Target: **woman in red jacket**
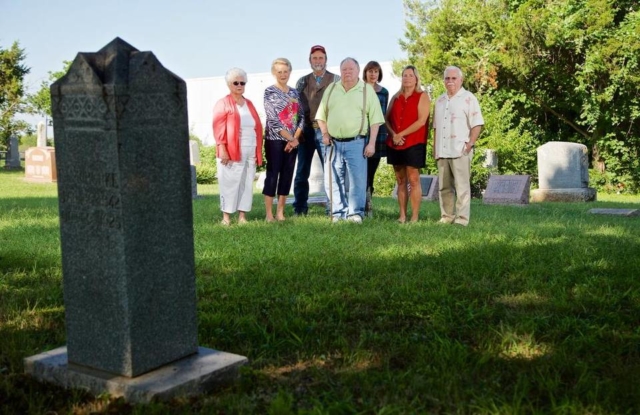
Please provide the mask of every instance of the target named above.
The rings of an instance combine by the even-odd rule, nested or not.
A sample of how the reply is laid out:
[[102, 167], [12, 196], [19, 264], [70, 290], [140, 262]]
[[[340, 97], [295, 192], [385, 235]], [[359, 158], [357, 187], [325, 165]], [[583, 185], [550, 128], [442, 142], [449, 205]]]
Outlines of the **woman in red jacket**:
[[253, 184], [257, 165], [262, 165], [263, 127], [254, 105], [243, 96], [247, 79], [246, 71], [238, 68], [231, 68], [224, 77], [231, 92], [216, 103], [213, 113], [213, 131], [216, 144], [217, 166], [220, 200], [220, 208], [223, 213], [222, 225], [227, 225], [231, 223], [230, 215], [238, 211], [238, 223], [247, 223], [246, 212], [251, 211], [253, 198]]
[[[430, 100], [428, 94], [422, 90], [417, 72], [414, 66], [409, 65], [402, 70], [402, 87], [390, 101], [386, 116], [388, 134], [387, 143], [387, 163], [393, 165], [397, 181], [398, 189], [397, 193], [400, 212], [398, 221], [403, 224], [406, 220], [408, 200], [411, 202], [411, 222], [417, 222], [419, 217], [419, 211], [422, 198], [422, 192], [420, 180], [420, 168], [425, 167], [426, 155], [427, 124], [430, 111]], [[408, 191], [407, 184], [410, 188], [410, 195]]]

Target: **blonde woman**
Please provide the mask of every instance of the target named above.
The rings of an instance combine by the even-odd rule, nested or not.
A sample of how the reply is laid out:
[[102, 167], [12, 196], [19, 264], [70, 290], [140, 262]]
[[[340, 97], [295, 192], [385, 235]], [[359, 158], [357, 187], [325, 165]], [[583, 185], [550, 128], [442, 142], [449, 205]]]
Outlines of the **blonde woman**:
[[[402, 82], [400, 90], [391, 99], [387, 112], [386, 123], [388, 132], [387, 145], [387, 163], [393, 165], [398, 187], [398, 200], [400, 212], [398, 222], [405, 223], [407, 219], [407, 203], [411, 202], [411, 222], [418, 222], [422, 193], [420, 178], [420, 169], [426, 165], [426, 143], [428, 130], [427, 126], [430, 110], [430, 100], [428, 94], [422, 90], [419, 77], [415, 66], [409, 65], [402, 70]], [[410, 187], [410, 195], [407, 187], [407, 183]]]
[[[300, 103], [298, 90], [287, 85], [292, 69], [290, 61], [284, 58], [277, 58], [272, 62], [271, 71], [275, 79], [275, 84], [266, 88], [264, 95], [264, 106], [266, 115], [265, 153], [267, 161], [266, 177], [263, 190], [266, 213], [266, 220], [269, 222], [285, 220], [285, 203], [291, 187], [300, 136], [303, 130], [303, 109]], [[277, 201], [276, 216], [273, 215], [273, 201], [277, 194]]]
[[238, 223], [247, 223], [246, 214], [252, 209], [253, 193], [253, 182], [256, 170], [256, 165], [262, 165], [262, 151], [263, 129], [260, 119], [252, 102], [243, 96], [247, 79], [247, 75], [245, 71], [239, 68], [233, 68], [226, 72], [225, 79], [230, 93], [218, 101], [215, 105], [213, 113], [213, 130], [216, 146], [220, 200], [220, 208], [223, 213], [222, 225], [227, 226], [231, 224], [231, 214], [238, 212]]

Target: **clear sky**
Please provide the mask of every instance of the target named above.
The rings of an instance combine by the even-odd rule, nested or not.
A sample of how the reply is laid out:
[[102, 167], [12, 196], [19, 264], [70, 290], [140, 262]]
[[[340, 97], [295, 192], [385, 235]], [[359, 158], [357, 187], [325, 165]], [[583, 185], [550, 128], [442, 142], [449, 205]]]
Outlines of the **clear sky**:
[[294, 69], [308, 68], [308, 56], [311, 45], [320, 44], [327, 48], [329, 66], [336, 65], [347, 56], [355, 57], [363, 66], [368, 60], [389, 61], [407, 57], [399, 46], [399, 40], [404, 37], [405, 24], [402, 0], [327, 0], [316, 2], [306, 1], [239, 0], [114, 0], [106, 1], [84, 0], [0, 0], [0, 46], [7, 49], [16, 39], [27, 52], [26, 65], [32, 69], [27, 81], [30, 91], [37, 90], [42, 80], [47, 80], [48, 72], [61, 70], [63, 60], [72, 60], [78, 52], [95, 52], [118, 36], [141, 51], [152, 51], [167, 68], [184, 79], [224, 75], [228, 68], [238, 66], [250, 73], [270, 71], [271, 60], [281, 56], [290, 59]]

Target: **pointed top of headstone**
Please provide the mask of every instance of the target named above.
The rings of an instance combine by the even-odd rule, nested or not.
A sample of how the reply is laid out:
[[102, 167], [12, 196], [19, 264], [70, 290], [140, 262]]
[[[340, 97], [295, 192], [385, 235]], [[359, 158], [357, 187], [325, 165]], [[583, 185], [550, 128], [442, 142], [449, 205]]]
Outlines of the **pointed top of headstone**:
[[140, 51], [120, 38], [117, 37], [97, 52], [103, 61], [103, 68], [104, 73], [103, 84], [124, 84], [128, 82], [129, 70], [129, 61], [132, 55]]
[[101, 85], [124, 85], [131, 84], [134, 79], [142, 77], [146, 80], [145, 84], [161, 82], [172, 79], [183, 82], [179, 77], [164, 68], [152, 52], [141, 52], [121, 38], [117, 37], [97, 52], [82, 52], [78, 53], [67, 73], [52, 85], [52, 94], [58, 94], [57, 88], [66, 85], [88, 84]]

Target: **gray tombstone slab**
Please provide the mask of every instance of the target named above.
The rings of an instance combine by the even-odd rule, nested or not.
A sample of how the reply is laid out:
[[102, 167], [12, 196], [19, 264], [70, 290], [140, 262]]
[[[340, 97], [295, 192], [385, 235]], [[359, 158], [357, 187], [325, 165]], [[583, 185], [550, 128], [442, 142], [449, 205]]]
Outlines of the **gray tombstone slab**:
[[42, 147], [47, 147], [46, 126], [44, 122], [40, 121], [37, 125], [37, 147], [44, 148]]
[[9, 142], [9, 149], [5, 163], [5, 169], [21, 169], [21, 164], [19, 148], [19, 141], [17, 137], [11, 135]]
[[590, 208], [589, 213], [594, 214], [609, 215], [616, 216], [633, 217], [640, 216], [640, 209], [621, 209], [599, 208], [591, 209]]
[[[185, 82], [165, 68], [151, 52], [141, 52], [117, 37], [97, 53], [78, 53], [67, 74], [51, 86], [55, 132], [67, 344], [65, 356], [68, 362], [60, 373], [50, 376], [64, 386], [90, 387], [85, 384], [69, 384], [77, 372], [88, 369], [97, 376], [132, 378], [158, 370], [167, 364], [185, 358], [198, 359], [193, 227]], [[47, 355], [24, 366], [35, 376], [57, 370], [59, 366], [46, 367]]]
[[[423, 173], [420, 177], [422, 192], [422, 201], [439, 201], [439, 180], [437, 175], [424, 175]], [[397, 198], [398, 185], [396, 184], [392, 192], [392, 197]], [[410, 190], [410, 186], [408, 183], [407, 186], [408, 190]]]
[[537, 148], [539, 188], [531, 193], [533, 202], [552, 201], [562, 201], [571, 202], [596, 200], [596, 192], [594, 188], [589, 188], [588, 153], [586, 146], [577, 143], [563, 142], [549, 142]]
[[201, 197], [198, 195], [197, 184], [197, 171], [196, 166], [192, 165], [190, 167], [191, 187], [191, 191], [192, 199], [196, 199]]
[[524, 205], [529, 204], [530, 186], [530, 175], [491, 175], [486, 189], [483, 196], [483, 204], [507, 204]]

